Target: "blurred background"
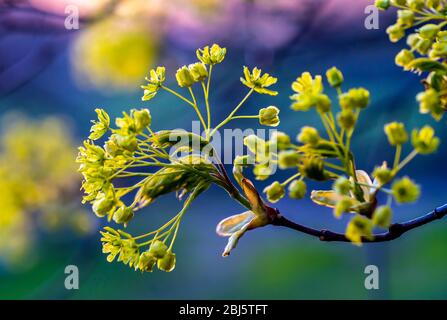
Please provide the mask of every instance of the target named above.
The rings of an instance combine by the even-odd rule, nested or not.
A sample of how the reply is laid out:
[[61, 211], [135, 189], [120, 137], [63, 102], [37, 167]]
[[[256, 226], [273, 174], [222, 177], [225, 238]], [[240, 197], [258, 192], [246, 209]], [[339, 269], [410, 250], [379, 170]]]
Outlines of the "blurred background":
[[[173, 273], [140, 274], [119, 263], [108, 263], [102, 253], [98, 230], [103, 222], [96, 218], [88, 205], [81, 205], [80, 180], [74, 161], [78, 146], [87, 135], [96, 107], [104, 108], [114, 117], [131, 108], [147, 107], [151, 109], [155, 129], [190, 128], [193, 113], [180, 108], [177, 100], [162, 92], [149, 103], [141, 102], [141, 85], [151, 66], [166, 65], [169, 83], [175, 82], [173, 75], [178, 66], [195, 62], [195, 48], [214, 43], [227, 47], [228, 52], [223, 64], [215, 67], [211, 98], [215, 119], [223, 119], [246, 92], [239, 81], [243, 65], [257, 66], [279, 78], [276, 88], [280, 93], [277, 97], [255, 96], [244, 107], [247, 115], [271, 103], [281, 108], [281, 130], [294, 136], [304, 124], [320, 125], [314, 113], [295, 113], [289, 109], [290, 84], [303, 70], [321, 74], [335, 64], [345, 73], [346, 87], [363, 86], [371, 90], [372, 104], [362, 115], [353, 147], [359, 158], [359, 166], [370, 173], [376, 164], [394, 157], [383, 133], [383, 124], [398, 119], [412, 128], [428, 123], [436, 128], [443, 142], [447, 141], [446, 119], [438, 123], [418, 113], [415, 95], [422, 90], [418, 76], [403, 71], [394, 64], [394, 57], [403, 44], [390, 44], [384, 31], [392, 21], [393, 12], [381, 13], [378, 31], [364, 28], [365, 8], [372, 0], [105, 0], [0, 0], [0, 298], [5, 299], [415, 299], [447, 299], [447, 249], [447, 227], [445, 221], [432, 223], [389, 243], [366, 245], [360, 248], [345, 243], [324, 243], [291, 230], [269, 227], [248, 233], [231, 256], [225, 259], [220, 256], [226, 240], [215, 235], [215, 226], [223, 217], [240, 212], [241, 208], [215, 186], [193, 204], [182, 224], [176, 247], [177, 267]], [[437, 154], [418, 158], [404, 171], [421, 184], [423, 195], [415, 205], [395, 206], [395, 221], [409, 220], [447, 202], [445, 159], [447, 148], [444, 142]], [[331, 210], [313, 205], [309, 200], [297, 201], [284, 199], [277, 206], [290, 219], [315, 227], [344, 231], [347, 220], [334, 220]], [[168, 215], [176, 213], [181, 205], [169, 194], [153, 204], [130, 225], [130, 232], [150, 230]], [[367, 291], [364, 287], [364, 268], [371, 263], [380, 268], [380, 290]], [[80, 272], [80, 290], [67, 291], [64, 287], [66, 265], [77, 265]], [[63, 23], [74, 8], [80, 12], [80, 29], [67, 30]], [[258, 126], [254, 120], [251, 124], [234, 122], [233, 127]], [[286, 177], [284, 172], [277, 176], [278, 181]], [[259, 183], [261, 190], [269, 181]]]

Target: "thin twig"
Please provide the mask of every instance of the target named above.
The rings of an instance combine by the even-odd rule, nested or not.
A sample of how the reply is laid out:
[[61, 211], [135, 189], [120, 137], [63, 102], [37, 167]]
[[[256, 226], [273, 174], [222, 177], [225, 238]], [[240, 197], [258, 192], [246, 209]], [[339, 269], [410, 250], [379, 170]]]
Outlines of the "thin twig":
[[[411, 230], [441, 218], [447, 215], [447, 204], [445, 204], [420, 217], [405, 222], [392, 224], [387, 232], [374, 235], [373, 239], [362, 238], [362, 242], [384, 242], [393, 240], [400, 237], [403, 234]], [[272, 225], [285, 227], [313, 236], [318, 237], [321, 241], [350, 242], [350, 241], [344, 234], [333, 232], [329, 230], [320, 230], [308, 227], [291, 221], [280, 214], [278, 214], [276, 218], [272, 221]]]

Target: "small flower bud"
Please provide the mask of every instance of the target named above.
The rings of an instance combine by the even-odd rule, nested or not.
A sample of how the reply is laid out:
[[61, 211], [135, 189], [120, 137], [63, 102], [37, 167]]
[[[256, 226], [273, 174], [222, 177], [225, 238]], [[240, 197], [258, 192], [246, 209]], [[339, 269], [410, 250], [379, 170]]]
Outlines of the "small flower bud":
[[379, 9], [383, 10], [387, 10], [390, 6], [390, 0], [376, 0], [375, 2], [375, 6]]
[[392, 218], [392, 211], [390, 207], [388, 206], [380, 206], [374, 211], [373, 216], [373, 220], [372, 220], [374, 225], [384, 228], [388, 228], [390, 226]]
[[447, 31], [441, 31], [439, 32], [438, 32], [437, 36], [437, 40], [440, 42], [447, 42]]
[[440, 6], [441, 0], [426, 0], [426, 6], [429, 8], [436, 10], [438, 10]]
[[162, 271], [169, 272], [170, 272], [173, 270], [174, 270], [176, 263], [176, 256], [174, 253], [168, 252], [167, 252], [165, 256], [162, 258], [158, 260], [157, 265], [158, 269]]
[[138, 147], [138, 143], [136, 137], [133, 135], [126, 135], [124, 136], [120, 134], [115, 134], [114, 137], [116, 143], [119, 147], [131, 152], [135, 151]]
[[440, 99], [438, 93], [433, 89], [429, 89], [425, 91], [418, 94], [416, 98], [419, 103], [419, 110], [422, 114], [431, 113], [436, 120], [440, 120], [444, 111], [442, 107]]
[[180, 87], [191, 87], [194, 83], [194, 79], [188, 67], [184, 66], [180, 68], [179, 68], [176, 73], [176, 79]]
[[352, 108], [358, 108], [362, 109], [366, 107], [369, 103], [370, 99], [370, 95], [369, 91], [363, 88], [352, 88], [354, 89], [350, 89], [348, 93], [350, 97], [352, 105]]
[[351, 182], [347, 178], [342, 176], [343, 177], [340, 177], [334, 182], [333, 187], [334, 190], [337, 194], [342, 195], [348, 195], [352, 188]]
[[151, 115], [148, 109], [143, 109], [139, 110], [134, 110], [133, 115], [135, 123], [136, 131], [139, 132], [143, 131], [147, 126], [150, 126], [151, 122]]
[[410, 10], [399, 10], [398, 13], [398, 18], [397, 23], [402, 26], [407, 27], [412, 27], [414, 22], [414, 12]]
[[297, 138], [298, 141], [304, 144], [309, 144], [313, 146], [317, 145], [320, 139], [319, 133], [318, 133], [317, 129], [307, 126], [303, 126], [305, 127], [302, 127], [300, 132]]
[[113, 219], [115, 222], [119, 224], [123, 224], [127, 225], [128, 222], [134, 217], [134, 213], [132, 209], [130, 207], [122, 206], [113, 214]]
[[283, 151], [279, 152], [278, 156], [278, 160], [279, 168], [282, 169], [292, 168], [297, 166], [299, 162], [300, 158], [300, 156], [296, 151], [292, 150], [286, 150], [288, 151]]
[[419, 38], [419, 40], [415, 48], [417, 52], [423, 55], [427, 54], [431, 47], [432, 47], [433, 41], [434, 40], [428, 39]]
[[289, 147], [291, 143], [290, 137], [286, 134], [284, 132], [278, 131], [274, 131], [271, 135], [270, 139], [270, 143], [275, 144], [278, 150], [283, 150]]
[[408, 35], [407, 40], [407, 45], [412, 48], [416, 48], [421, 40], [422, 40], [418, 34], [414, 33]]
[[393, 195], [395, 199], [398, 203], [408, 203], [416, 201], [420, 195], [420, 191], [418, 186], [411, 180], [407, 177], [405, 177], [393, 183], [392, 188]]
[[345, 197], [338, 201], [334, 209], [334, 216], [337, 218], [341, 218], [342, 214], [350, 212], [350, 210], [353, 205], [353, 200], [349, 197]]
[[269, 162], [260, 164], [254, 166], [253, 171], [254, 176], [255, 174], [256, 180], [265, 180], [269, 178], [273, 171], [273, 169]]
[[421, 38], [430, 40], [434, 38], [440, 30], [440, 29], [439, 25], [433, 24], [427, 24], [423, 26], [418, 30]]
[[104, 147], [105, 151], [111, 156], [114, 157], [122, 153], [122, 149], [120, 147], [117, 143], [116, 139], [116, 135], [111, 135], [113, 136], [110, 136], [109, 140], [105, 142]]
[[104, 217], [114, 206], [115, 203], [113, 199], [108, 198], [104, 196], [99, 199], [95, 200], [93, 203], [92, 208], [96, 216], [100, 217]]
[[339, 102], [342, 109], [351, 109], [360, 108], [362, 109], [366, 107], [369, 103], [369, 95], [370, 97], [369, 91], [363, 88], [352, 88], [354, 89], [350, 89], [347, 93], [343, 93], [339, 98]]
[[304, 159], [303, 164], [299, 166], [299, 170], [302, 175], [307, 178], [318, 181], [323, 181], [327, 180], [331, 177], [330, 176], [324, 169], [324, 162], [321, 158], [317, 157], [310, 157]]
[[153, 270], [154, 265], [157, 263], [157, 259], [150, 253], [151, 252], [145, 251], [140, 256], [138, 263], [138, 269], [140, 269], [142, 271], [148, 272], [152, 272]]
[[337, 121], [339, 125], [342, 129], [348, 130], [353, 129], [355, 125], [357, 120], [356, 116], [352, 110], [350, 109], [343, 109], [342, 111], [337, 114]]
[[198, 49], [196, 52], [197, 57], [202, 63], [210, 65], [221, 63], [225, 57], [226, 53], [226, 48], [222, 48], [218, 45], [214, 43], [211, 47], [207, 46], [202, 49]]
[[401, 145], [407, 142], [408, 140], [408, 134], [405, 128], [403, 123], [393, 122], [392, 123], [386, 124], [384, 128], [384, 130], [387, 136], [389, 143], [393, 146]]
[[380, 185], [384, 185], [391, 181], [392, 177], [393, 177], [392, 172], [389, 168], [382, 166], [377, 166], [374, 170], [372, 174], [373, 177], [377, 179], [380, 184]]
[[395, 6], [405, 6], [406, 4], [406, 0], [390, 0], [390, 3]]
[[405, 30], [400, 26], [401, 25], [396, 24], [389, 26], [386, 30], [386, 31], [389, 36], [390, 41], [394, 43], [395, 42], [397, 42], [405, 36]]
[[437, 59], [441, 58], [445, 58], [447, 55], [447, 43], [445, 42], [438, 42], [433, 44], [432, 49], [430, 52], [430, 58]]
[[362, 237], [370, 239], [372, 238], [372, 231], [373, 225], [371, 220], [363, 216], [359, 215], [355, 215], [350, 221], [347, 226], [345, 234], [348, 239], [354, 244], [358, 246], [362, 245]]
[[259, 121], [261, 125], [263, 125], [275, 127], [279, 125], [280, 121], [279, 117], [278, 115], [280, 111], [277, 107], [273, 106], [268, 106], [270, 107], [260, 109], [259, 112]]
[[410, 8], [414, 10], [419, 10], [423, 9], [424, 5], [424, 0], [407, 0], [407, 3]]
[[340, 87], [344, 80], [344, 78], [342, 72], [335, 67], [331, 67], [333, 68], [328, 69], [326, 73], [327, 80], [330, 85], [335, 88]]
[[398, 65], [402, 67], [405, 67], [415, 59], [414, 55], [411, 51], [406, 49], [403, 49], [396, 55], [395, 60], [396, 65]]
[[153, 255], [155, 258], [159, 259], [163, 258], [166, 254], [168, 249], [167, 245], [163, 242], [159, 240], [154, 240], [156, 241], [153, 241], [149, 249], [149, 253]]
[[328, 96], [324, 94], [319, 94], [316, 98], [316, 107], [318, 112], [323, 113], [330, 111], [332, 102]]
[[208, 76], [208, 72], [206, 67], [205, 64], [198, 62], [197, 63], [191, 64], [188, 67], [193, 78], [195, 82], [201, 82], [205, 80]]
[[306, 183], [302, 180], [293, 180], [290, 184], [288, 188], [289, 193], [288, 194], [290, 198], [295, 199], [300, 199], [304, 198], [307, 192], [307, 187]]
[[413, 146], [418, 153], [423, 154], [428, 154], [436, 152], [440, 143], [440, 139], [434, 135], [435, 133], [433, 128], [427, 125], [420, 130], [413, 130], [412, 135], [412, 142]]
[[270, 185], [266, 187], [263, 191], [266, 195], [269, 202], [274, 203], [278, 202], [280, 199], [284, 197], [285, 193], [284, 187], [277, 181], [275, 181]]

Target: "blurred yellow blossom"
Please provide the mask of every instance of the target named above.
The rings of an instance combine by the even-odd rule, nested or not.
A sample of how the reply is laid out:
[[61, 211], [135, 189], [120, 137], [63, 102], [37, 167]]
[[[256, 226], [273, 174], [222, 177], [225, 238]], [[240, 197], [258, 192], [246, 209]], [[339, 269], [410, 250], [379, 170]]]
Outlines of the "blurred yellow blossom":
[[[19, 265], [22, 261], [36, 245], [36, 229], [42, 226], [48, 231], [68, 226], [77, 233], [83, 234], [91, 230], [92, 224], [86, 213], [80, 210], [76, 202], [80, 182], [76, 174], [76, 165], [72, 158], [76, 151], [73, 140], [66, 128], [66, 124], [58, 118], [50, 117], [35, 122], [18, 115], [5, 115], [3, 121], [0, 142], [0, 201], [2, 205], [2, 211], [0, 215], [0, 259], [8, 264]], [[71, 205], [74, 201], [75, 206], [73, 211]]]

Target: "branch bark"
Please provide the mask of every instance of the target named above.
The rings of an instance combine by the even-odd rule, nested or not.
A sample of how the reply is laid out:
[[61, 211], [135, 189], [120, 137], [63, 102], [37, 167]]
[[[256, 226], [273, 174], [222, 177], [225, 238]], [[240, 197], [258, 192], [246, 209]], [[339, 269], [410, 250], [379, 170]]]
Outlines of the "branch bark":
[[[366, 243], [369, 242], [384, 242], [393, 240], [400, 237], [402, 234], [436, 220], [443, 218], [447, 213], [447, 203], [422, 216], [405, 222], [392, 224], [386, 233], [375, 234], [373, 239], [362, 238], [362, 242]], [[324, 229], [320, 230], [308, 227], [291, 221], [280, 214], [278, 214], [276, 218], [272, 221], [272, 225], [284, 227], [316, 237], [322, 241], [349, 242], [351, 241], [343, 234]]]

